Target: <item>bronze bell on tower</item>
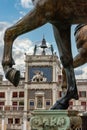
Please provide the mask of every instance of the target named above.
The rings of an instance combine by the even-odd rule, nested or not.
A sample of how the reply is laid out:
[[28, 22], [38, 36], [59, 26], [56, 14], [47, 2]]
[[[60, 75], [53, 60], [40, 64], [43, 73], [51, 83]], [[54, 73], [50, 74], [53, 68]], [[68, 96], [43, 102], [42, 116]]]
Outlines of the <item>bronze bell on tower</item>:
[[45, 38], [43, 38], [42, 43], [40, 47], [43, 49], [42, 54], [43, 55], [45, 55], [45, 50], [47, 47]]
[[41, 48], [47, 48], [46, 42], [45, 38], [43, 38], [41, 46]]

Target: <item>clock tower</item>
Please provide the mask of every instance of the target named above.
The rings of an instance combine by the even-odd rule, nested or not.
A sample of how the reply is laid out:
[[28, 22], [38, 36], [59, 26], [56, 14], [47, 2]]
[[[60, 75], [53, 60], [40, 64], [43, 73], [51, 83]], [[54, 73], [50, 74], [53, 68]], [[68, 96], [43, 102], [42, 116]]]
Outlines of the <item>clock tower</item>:
[[46, 42], [45, 38], [43, 38], [41, 44], [39, 46], [35, 45], [34, 50], [34, 51], [33, 55], [25, 55], [25, 64], [26, 68], [25, 79], [25, 87], [26, 91], [25, 102], [25, 110], [27, 111], [31, 111], [35, 109], [48, 109], [55, 103], [58, 98], [58, 90], [60, 89], [60, 85], [59, 78], [58, 78], [61, 74], [61, 70], [60, 63], [58, 57], [54, 52], [53, 46], [52, 45], [48, 46]]

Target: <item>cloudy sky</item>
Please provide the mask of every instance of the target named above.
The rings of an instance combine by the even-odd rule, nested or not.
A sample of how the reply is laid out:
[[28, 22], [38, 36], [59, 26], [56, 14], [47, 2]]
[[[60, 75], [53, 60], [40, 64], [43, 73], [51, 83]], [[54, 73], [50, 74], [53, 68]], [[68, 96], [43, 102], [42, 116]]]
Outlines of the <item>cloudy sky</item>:
[[[42, 40], [43, 36], [44, 35], [47, 42], [48, 43], [53, 45], [54, 49], [54, 51], [58, 53], [55, 41], [53, 34], [52, 28], [50, 24], [47, 24], [35, 30], [18, 37], [14, 42], [13, 49], [13, 57], [15, 61], [16, 65], [14, 66], [17, 68], [22, 72], [24, 71], [24, 63], [25, 53], [30, 54], [34, 53], [33, 52], [33, 48], [35, 44], [40, 44], [41, 40]], [[2, 59], [3, 49], [4, 44], [3, 39], [4, 33], [7, 28], [11, 26], [15, 23], [31, 10], [33, 7], [31, 0], [0, 0], [0, 74], [4, 74], [3, 71], [1, 64]], [[87, 65], [85, 64], [84, 66], [80, 67], [75, 70], [76, 76], [78, 78], [87, 78]], [[71, 36], [72, 46], [73, 58], [77, 53], [77, 51], [75, 43], [74, 34], [74, 29], [76, 25], [73, 25], [71, 28]]]

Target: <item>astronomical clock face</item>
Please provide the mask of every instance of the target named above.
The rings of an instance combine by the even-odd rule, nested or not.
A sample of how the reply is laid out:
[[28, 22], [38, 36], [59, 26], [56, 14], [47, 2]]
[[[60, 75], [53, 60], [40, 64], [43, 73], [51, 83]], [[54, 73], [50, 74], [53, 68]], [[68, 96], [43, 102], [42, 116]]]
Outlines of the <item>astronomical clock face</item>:
[[42, 66], [44, 67], [40, 66], [31, 66], [33, 67], [29, 67], [29, 81], [39, 81], [37, 82], [41, 81], [44, 82], [42, 81], [47, 82], [52, 82], [52, 67], [50, 66]]

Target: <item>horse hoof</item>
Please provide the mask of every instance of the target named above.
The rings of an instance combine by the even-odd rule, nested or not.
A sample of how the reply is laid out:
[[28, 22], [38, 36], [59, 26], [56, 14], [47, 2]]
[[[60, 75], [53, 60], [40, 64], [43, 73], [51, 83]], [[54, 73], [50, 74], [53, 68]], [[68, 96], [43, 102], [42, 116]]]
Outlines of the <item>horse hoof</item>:
[[13, 68], [9, 68], [5, 75], [6, 77], [15, 87], [18, 86], [20, 78], [20, 71], [17, 70]]
[[69, 102], [66, 102], [62, 103], [61, 100], [59, 100], [49, 109], [52, 110], [66, 110], [69, 106]]

